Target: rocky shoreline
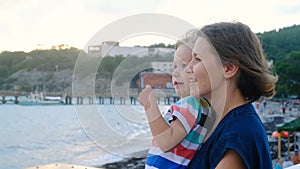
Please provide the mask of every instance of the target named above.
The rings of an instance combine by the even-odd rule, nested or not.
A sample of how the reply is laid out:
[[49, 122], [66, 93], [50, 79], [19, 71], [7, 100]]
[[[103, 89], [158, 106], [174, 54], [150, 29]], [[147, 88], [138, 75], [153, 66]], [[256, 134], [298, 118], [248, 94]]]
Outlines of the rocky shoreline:
[[101, 167], [101, 168], [106, 169], [144, 169], [145, 165], [146, 158], [144, 157], [140, 157], [138, 158], [133, 158], [127, 159], [117, 162], [109, 163], [102, 166]]
[[148, 149], [144, 149], [146, 150], [137, 151], [139, 152], [132, 153], [127, 157], [125, 158], [121, 161], [114, 162], [105, 164], [99, 167], [102, 169], [144, 169], [145, 167], [146, 158], [148, 151]]

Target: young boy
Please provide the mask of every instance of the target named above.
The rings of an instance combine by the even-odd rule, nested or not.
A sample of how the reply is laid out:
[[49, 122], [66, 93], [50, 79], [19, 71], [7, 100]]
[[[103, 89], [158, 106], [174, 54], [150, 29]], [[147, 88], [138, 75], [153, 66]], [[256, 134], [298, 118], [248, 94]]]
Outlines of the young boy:
[[162, 116], [158, 107], [156, 95], [153, 94], [151, 86], [147, 85], [145, 89], [139, 94], [139, 102], [143, 105], [146, 112], [153, 139], [147, 158], [145, 168], [186, 168], [188, 164], [200, 146], [206, 134], [207, 130], [204, 126], [206, 117], [211, 114], [212, 110], [209, 103], [204, 99], [199, 100], [189, 95], [189, 81], [184, 71], [185, 66], [189, 63], [192, 57], [192, 53], [191, 46], [187, 42], [194, 42], [191, 36], [177, 43], [173, 61], [174, 67], [172, 75], [172, 80], [177, 94], [183, 98], [172, 105], [168, 111]]

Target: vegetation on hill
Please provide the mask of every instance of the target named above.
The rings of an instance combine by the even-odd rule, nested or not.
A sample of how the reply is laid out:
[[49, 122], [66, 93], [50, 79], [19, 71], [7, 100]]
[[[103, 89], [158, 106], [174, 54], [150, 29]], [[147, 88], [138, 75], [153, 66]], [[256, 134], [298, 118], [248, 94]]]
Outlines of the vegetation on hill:
[[[125, 57], [121, 55], [119, 56], [107, 56], [103, 58], [92, 56], [90, 56], [83, 51], [75, 48], [69, 48], [67, 49], [34, 50], [28, 53], [22, 52], [9, 52], [5, 51], [0, 54], [0, 90], [16, 90], [16, 89], [24, 91], [43, 90], [45, 87], [48, 92], [62, 92], [66, 93], [71, 92], [72, 86], [72, 79], [75, 72], [77, 77], [84, 79], [92, 73], [96, 73], [96, 88], [98, 89], [105, 90], [110, 87], [110, 84], [114, 78], [116, 85], [121, 85], [124, 81], [128, 81], [129, 78], [138, 78], [135, 76], [131, 77], [127, 76], [137, 75], [138, 71], [145, 70], [150, 67], [150, 61], [171, 61], [173, 57], [166, 57], [156, 56], [140, 58], [141, 57], [131, 56]], [[132, 83], [133, 87], [136, 83]]]
[[274, 30], [258, 34], [261, 41], [268, 60], [273, 61], [273, 71], [279, 76], [279, 80], [277, 86], [277, 95], [281, 96], [283, 93], [285, 96], [292, 95], [296, 95], [300, 98], [300, 73], [297, 68], [300, 62], [300, 25], [293, 25], [293, 26], [280, 29], [278, 31]]
[[[20, 51], [16, 52], [11, 52], [5, 51], [0, 54], [0, 90], [14, 90], [17, 86], [19, 90], [31, 91], [38, 87], [41, 89], [45, 84], [48, 91], [63, 91], [67, 89], [70, 91], [72, 86], [72, 78], [76, 62], [79, 54], [88, 55], [83, 51], [74, 47], [64, 48], [59, 45], [57, 47], [47, 50], [35, 50], [28, 53]], [[271, 66], [272, 71], [280, 77], [277, 85], [277, 93], [280, 97], [281, 94], [290, 95], [295, 95], [300, 96], [300, 74], [297, 68], [300, 63], [300, 25], [293, 26], [261, 33], [258, 33], [268, 60], [274, 62]], [[118, 56], [108, 56], [102, 59], [97, 59], [88, 57], [80, 62], [85, 63], [93, 63], [99, 67], [96, 71], [96, 85], [97, 89], [104, 90], [109, 87], [113, 79], [116, 85], [120, 85], [129, 79], [133, 81], [138, 77], [137, 74], [140, 70], [150, 70], [150, 61], [171, 61], [173, 57], [162, 57], [156, 56], [140, 58], [135, 56], [128, 57]], [[160, 43], [149, 46], [152, 47], [174, 47], [174, 45]], [[90, 71], [91, 67], [86, 64], [82, 72], [83, 76]], [[134, 83], [129, 84], [134, 87]]]
[[279, 31], [274, 30], [262, 33], [258, 33], [258, 35], [262, 43], [265, 52], [269, 60], [274, 60], [276, 61], [282, 59], [287, 56], [290, 52], [295, 51], [300, 51], [300, 25], [293, 25], [295, 26], [287, 27], [283, 28], [278, 30]]

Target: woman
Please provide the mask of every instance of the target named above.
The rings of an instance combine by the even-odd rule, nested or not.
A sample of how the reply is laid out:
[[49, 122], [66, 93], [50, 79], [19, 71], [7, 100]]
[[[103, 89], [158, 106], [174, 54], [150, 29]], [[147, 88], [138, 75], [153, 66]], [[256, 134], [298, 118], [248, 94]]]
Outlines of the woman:
[[259, 41], [255, 33], [252, 32], [248, 26], [238, 22], [230, 23], [223, 22], [205, 26], [198, 33], [199, 37], [196, 42], [193, 49], [193, 58], [185, 70], [190, 78], [190, 94], [195, 97], [203, 97], [210, 101], [216, 112], [217, 118], [214, 127], [209, 136], [191, 162], [189, 168], [197, 168], [206, 169], [210, 168], [225, 169], [241, 169], [245, 168], [252, 169], [272, 169], [272, 165], [267, 137], [264, 128], [251, 103], [262, 96], [267, 97], [272, 97], [275, 93], [275, 85], [277, 78], [268, 69], [266, 59]]

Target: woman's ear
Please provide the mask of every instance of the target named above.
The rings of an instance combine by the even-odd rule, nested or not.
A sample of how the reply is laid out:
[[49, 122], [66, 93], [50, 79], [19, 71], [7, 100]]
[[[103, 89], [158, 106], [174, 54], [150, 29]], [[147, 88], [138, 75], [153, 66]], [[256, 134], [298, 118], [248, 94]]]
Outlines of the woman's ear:
[[227, 79], [234, 77], [238, 72], [239, 68], [237, 65], [231, 64], [226, 64], [224, 67], [224, 77]]

